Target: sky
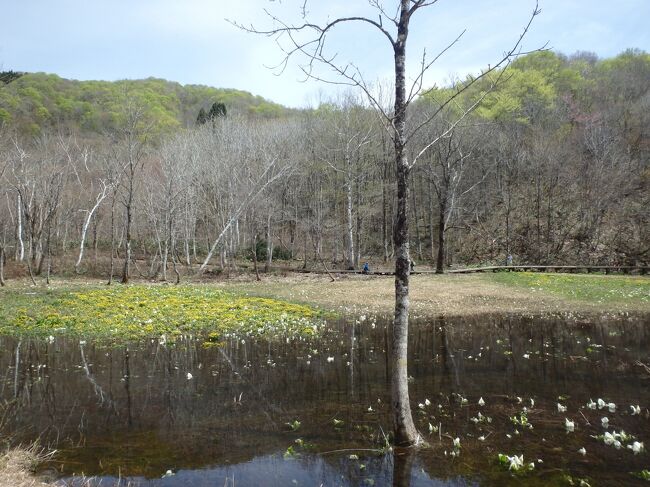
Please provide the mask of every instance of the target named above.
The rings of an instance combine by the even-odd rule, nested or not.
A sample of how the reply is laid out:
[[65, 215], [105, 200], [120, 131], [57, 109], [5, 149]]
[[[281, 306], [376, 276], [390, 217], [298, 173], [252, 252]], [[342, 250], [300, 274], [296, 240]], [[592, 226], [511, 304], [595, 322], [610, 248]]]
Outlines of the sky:
[[[305, 81], [299, 67], [304, 58], [292, 58], [284, 71], [271, 68], [283, 60], [282, 50], [274, 38], [247, 33], [235, 27], [227, 19], [264, 30], [275, 25], [264, 9], [285, 20], [299, 23], [302, 0], [0, 0], [0, 69], [7, 70], [54, 73], [66, 78], [111, 80], [156, 77], [179, 82], [245, 90], [287, 106], [297, 107], [313, 105], [336, 92], [336, 87], [313, 80]], [[414, 77], [424, 52], [431, 59], [464, 31], [460, 40], [436, 61], [424, 81], [424, 87], [443, 84], [453, 78], [476, 72], [497, 61], [517, 40], [535, 5], [535, 0], [439, 0], [436, 4], [416, 13], [412, 20], [407, 50], [410, 79]], [[630, 47], [650, 51], [650, 0], [538, 0], [541, 11], [524, 40], [524, 51], [545, 46], [568, 55], [577, 51], [593, 51], [600, 57], [612, 57]], [[384, 36], [371, 26], [357, 24], [335, 29], [328, 39], [328, 52], [342, 63], [354, 62], [369, 83], [380, 83], [390, 78], [393, 70], [391, 48]], [[307, 0], [307, 15], [318, 23], [341, 16], [362, 15], [377, 19], [377, 13], [366, 0]], [[334, 79], [330, 72], [322, 70], [317, 74]], [[383, 5], [397, 5], [396, 0], [383, 0]]]

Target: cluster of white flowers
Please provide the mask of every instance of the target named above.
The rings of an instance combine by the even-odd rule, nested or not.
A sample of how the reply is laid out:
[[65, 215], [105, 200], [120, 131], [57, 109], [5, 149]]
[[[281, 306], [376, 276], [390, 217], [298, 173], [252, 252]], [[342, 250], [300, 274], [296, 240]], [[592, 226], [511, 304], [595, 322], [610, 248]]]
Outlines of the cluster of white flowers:
[[[600, 437], [595, 438], [602, 438], [603, 442], [608, 446], [612, 446], [617, 449], [619, 449], [624, 445], [622, 444], [634, 440], [633, 436], [629, 435], [625, 431], [621, 430], [620, 432], [612, 431], [614, 432], [606, 432]], [[635, 442], [627, 447], [632, 449], [635, 454], [640, 453], [643, 449], [643, 443]]]
[[508, 466], [508, 470], [514, 471], [527, 470], [533, 470], [535, 467], [534, 461], [527, 464], [524, 461], [523, 455], [514, 455], [510, 456], [502, 454], [499, 454], [498, 457], [501, 463]]
[[603, 399], [599, 398], [597, 401], [597, 406], [599, 410], [604, 408], [608, 409], [610, 413], [614, 413], [616, 410], [616, 404], [611, 402], [610, 403], [606, 403]]

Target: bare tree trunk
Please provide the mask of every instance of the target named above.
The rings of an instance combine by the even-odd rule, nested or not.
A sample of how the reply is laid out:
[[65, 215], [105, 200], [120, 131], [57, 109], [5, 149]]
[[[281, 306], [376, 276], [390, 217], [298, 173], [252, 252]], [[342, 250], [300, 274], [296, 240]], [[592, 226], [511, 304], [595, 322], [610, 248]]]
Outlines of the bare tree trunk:
[[[357, 174], [357, 194], [356, 209], [357, 207], [356, 216], [356, 252], [354, 264], [355, 264], [355, 268], [359, 268], [361, 260], [361, 238], [363, 222], [363, 218], [361, 210], [362, 200], [362, 179], [361, 174]], [[358, 171], [360, 172], [360, 164], [357, 164]]]
[[266, 234], [266, 260], [264, 270], [265, 274], [269, 272], [271, 267], [273, 252], [273, 245], [271, 227], [271, 212], [270, 210], [267, 217]]
[[134, 182], [130, 181], [131, 187], [129, 192], [128, 199], [126, 206], [126, 229], [125, 252], [123, 271], [121, 282], [124, 284], [128, 283], [130, 276], [130, 265], [132, 249], [131, 244], [132, 207], [133, 190], [132, 186]]
[[48, 226], [48, 233], [46, 243], [47, 260], [46, 277], [46, 284], [49, 285], [50, 283], [50, 279], [52, 263], [52, 258], [50, 245], [51, 239], [51, 226]]
[[166, 238], [164, 242], [164, 248], [160, 250], [161, 257], [162, 277], [162, 281], [167, 281], [167, 271], [169, 251], [169, 240]]
[[386, 263], [388, 262], [389, 254], [389, 239], [387, 215], [387, 187], [385, 177], [382, 181], [382, 233], [383, 255], [383, 262]]
[[4, 268], [5, 254], [4, 243], [0, 248], [0, 286], [4, 287], [6, 285], [4, 277]]
[[111, 207], [110, 236], [110, 256], [109, 273], [109, 277], [107, 285], [111, 285], [113, 280], [114, 270], [114, 258], [115, 236], [115, 203], [116, 191], [114, 191], [112, 201]]
[[396, 254], [395, 269], [395, 310], [392, 334], [391, 359], [391, 386], [394, 441], [397, 446], [408, 446], [420, 443], [421, 439], [412, 419], [408, 387], [408, 354], [409, 296], [409, 280], [410, 270], [408, 209], [410, 169], [406, 152], [406, 111], [407, 105], [405, 81], [406, 44], [408, 33], [409, 12], [410, 0], [401, 0], [401, 8], [397, 39], [394, 44], [395, 86], [394, 144], [397, 181], [397, 211], [393, 236]]
[[433, 189], [431, 181], [429, 179], [428, 184], [428, 191], [429, 195], [428, 199], [429, 207], [429, 237], [431, 257], [432, 261], [435, 257], [434, 234], [433, 227], [434, 229], [434, 216], [433, 193]]
[[444, 271], [445, 241], [445, 217], [446, 209], [444, 201], [439, 203], [439, 218], [438, 241], [438, 248], [436, 266], [436, 273], [441, 275]]
[[259, 272], [257, 260], [257, 234], [254, 234], [252, 241], [252, 256], [255, 274], [256, 274], [256, 280], [261, 282], [261, 278]]
[[307, 244], [308, 234], [308, 224], [304, 232], [304, 247], [303, 245], [304, 255], [303, 270], [307, 270], [308, 256]]
[[93, 228], [93, 264], [96, 269], [97, 264], [98, 252], [98, 229], [99, 225], [98, 218], [95, 218]]
[[17, 259], [15, 260], [22, 262], [24, 258], [25, 251], [25, 247], [22, 234], [23, 234], [22, 223], [22, 213], [23, 211], [22, 206], [21, 195], [22, 194], [18, 193], [18, 201], [17, 222], [18, 226], [17, 227], [17, 234], [19, 245], [17, 255]]
[[[413, 206], [414, 218], [416, 237], [417, 248], [418, 260], [422, 262], [422, 244], [421, 240], [419, 222], [417, 206], [416, 192], [416, 188], [414, 184], [412, 184], [412, 192], [411, 190], [413, 201]], [[414, 183], [413, 178], [412, 179], [411, 183]]]
[[32, 269], [31, 258], [28, 257], [26, 260], [28, 271], [29, 276], [31, 281], [33, 285], [36, 285], [36, 280], [35, 282], [34, 274]]
[[176, 284], [180, 284], [181, 278], [180, 274], [177, 267], [177, 257], [175, 248], [176, 244], [172, 240], [171, 251], [173, 270], [176, 276]]
[[99, 207], [106, 196], [107, 188], [108, 187], [104, 186], [102, 191], [97, 197], [95, 204], [88, 214], [84, 222], [81, 235], [80, 248], [79, 255], [77, 260], [75, 264], [75, 272], [79, 274], [79, 269], [83, 256], [86, 237], [88, 228], [90, 224], [92, 218], [95, 212]]
[[355, 268], [354, 258], [355, 252], [353, 233], [353, 218], [352, 214], [353, 198], [353, 187], [350, 174], [347, 174], [346, 189], [346, 228], [347, 252], [348, 250], [347, 257], [346, 268], [351, 270]]

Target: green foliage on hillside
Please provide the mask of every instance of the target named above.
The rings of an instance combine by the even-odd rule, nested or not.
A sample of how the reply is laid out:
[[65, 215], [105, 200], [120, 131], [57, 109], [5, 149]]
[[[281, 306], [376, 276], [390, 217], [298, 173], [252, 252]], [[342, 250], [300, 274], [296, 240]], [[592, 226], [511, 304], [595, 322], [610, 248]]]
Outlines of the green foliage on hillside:
[[[650, 77], [650, 54], [639, 50], [628, 50], [613, 58], [599, 60], [595, 55], [588, 53], [578, 53], [570, 57], [550, 51], [536, 52], [515, 60], [503, 75], [495, 88], [491, 89], [492, 82], [499, 78], [499, 72], [494, 72], [474, 84], [460, 95], [450, 109], [460, 113], [462, 109], [471, 105], [482, 93], [485, 97], [475, 113], [481, 118], [501, 122], [518, 122], [527, 124], [536, 119], [543, 113], [550, 113], [573, 103], [580, 104], [584, 109], [595, 103], [615, 103], [621, 100], [641, 100], [647, 93], [647, 81]], [[436, 88], [426, 94], [423, 101], [438, 103], [455, 90], [463, 88], [472, 78], [466, 78], [453, 87]]]
[[78, 81], [65, 79], [53, 74], [29, 73], [18, 77], [13, 77], [5, 84], [0, 84], [0, 122], [16, 128], [22, 133], [28, 135], [37, 135], [47, 128], [69, 127], [86, 132], [102, 132], [112, 129], [118, 121], [127, 98], [146, 107], [149, 117], [156, 122], [156, 132], [166, 132], [180, 127], [193, 126], [200, 108], [207, 110], [215, 103], [223, 104], [231, 114], [271, 118], [284, 116], [288, 110], [282, 106], [240, 90], [215, 88], [198, 85], [185, 85], [160, 79], [150, 78], [144, 80], [98, 81]]

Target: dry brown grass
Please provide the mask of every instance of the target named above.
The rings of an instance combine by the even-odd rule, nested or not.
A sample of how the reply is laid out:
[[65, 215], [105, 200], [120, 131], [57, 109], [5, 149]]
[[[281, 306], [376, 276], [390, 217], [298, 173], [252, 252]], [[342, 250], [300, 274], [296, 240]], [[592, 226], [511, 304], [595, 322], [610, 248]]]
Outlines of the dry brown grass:
[[[516, 288], [492, 281], [489, 275], [416, 275], [411, 277], [410, 294], [411, 308], [413, 317], [436, 316], [462, 316], [504, 312], [511, 313], [543, 314], [554, 313], [608, 313], [648, 311], [648, 307], [645, 303], [612, 305], [605, 303], [571, 300], [560, 296], [524, 288]], [[394, 281], [392, 277], [346, 275], [333, 282], [326, 276], [296, 274], [285, 277], [262, 276], [262, 282], [256, 282], [248, 277], [214, 284], [229, 290], [320, 305], [325, 308], [352, 313], [388, 314], [392, 312], [394, 304]]]
[[[6, 450], [0, 457], [0, 487], [58, 487], [62, 484], [52, 482], [45, 480], [38, 475], [34, 473], [36, 467], [48, 459], [54, 452], [46, 452], [36, 444], [28, 447], [17, 447]], [[75, 484], [84, 487], [91, 487], [98, 484], [92, 478], [78, 477], [81, 483]], [[130, 482], [118, 484], [124, 487], [135, 487], [136, 484]], [[101, 482], [102, 487], [111, 487], [107, 482]]]
[[8, 450], [0, 456], [0, 487], [51, 487], [53, 484], [46, 483], [38, 479], [33, 473], [34, 467], [44, 459], [43, 454], [35, 447], [27, 448], [15, 448]]

